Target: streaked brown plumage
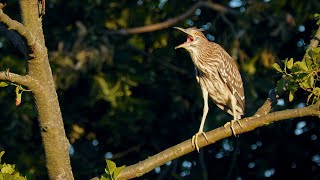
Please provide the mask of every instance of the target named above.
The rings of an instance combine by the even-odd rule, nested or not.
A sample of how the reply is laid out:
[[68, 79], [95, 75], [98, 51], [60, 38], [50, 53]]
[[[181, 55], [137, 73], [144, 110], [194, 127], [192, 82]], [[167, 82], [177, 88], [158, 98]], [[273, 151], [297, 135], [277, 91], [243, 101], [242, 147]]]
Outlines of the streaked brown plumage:
[[241, 77], [236, 64], [227, 52], [219, 45], [213, 42], [208, 41], [201, 31], [200, 29], [194, 28], [182, 29], [184, 28], [174, 27], [177, 29], [187, 34], [187, 41], [175, 48], [185, 48], [190, 54], [196, 70], [196, 77], [202, 91], [204, 102], [203, 114], [200, 127], [198, 133], [195, 134], [192, 139], [192, 143], [199, 152], [199, 148], [197, 144], [198, 135], [202, 135], [207, 139], [203, 129], [208, 110], [208, 96], [210, 96], [214, 103], [221, 109], [234, 116], [234, 119], [231, 123], [231, 128], [234, 134], [235, 134], [233, 127], [233, 122], [239, 120], [244, 113], [244, 107], [245, 99], [243, 85]]

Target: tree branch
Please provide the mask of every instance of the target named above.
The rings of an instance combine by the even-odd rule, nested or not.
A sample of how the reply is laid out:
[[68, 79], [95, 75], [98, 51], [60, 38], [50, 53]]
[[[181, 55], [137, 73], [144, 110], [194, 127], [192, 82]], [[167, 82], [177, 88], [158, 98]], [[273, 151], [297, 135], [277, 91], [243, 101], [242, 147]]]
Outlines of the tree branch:
[[166, 21], [149, 25], [138, 27], [126, 29], [122, 29], [113, 31], [107, 31], [107, 33], [112, 34], [128, 35], [131, 34], [138, 34], [142, 33], [151, 32], [167, 28], [168, 27], [172, 26], [182, 20], [193, 14], [194, 11], [199, 8], [204, 7], [217, 11], [221, 13], [227, 13], [238, 14], [238, 12], [228, 8], [222, 5], [208, 1], [199, 1], [191, 7], [184, 13], [176, 17]]
[[[167, 149], [136, 164], [127, 167], [122, 171], [118, 177], [118, 179], [129, 179], [139, 177], [157, 167], [162, 165], [167, 162], [182, 156], [195, 150], [191, 142], [191, 138], [187, 140]], [[259, 117], [254, 116], [246, 118], [240, 120], [242, 127], [235, 123], [234, 125], [234, 129], [237, 135], [247, 132], [249, 132], [259, 127], [264, 126], [277, 121], [293, 118], [309, 116], [320, 116], [320, 102], [318, 103], [304, 108], [298, 109], [293, 109], [270, 113]], [[229, 137], [233, 135], [229, 125], [227, 129], [222, 126], [206, 133], [209, 141], [208, 143], [202, 135], [198, 140], [198, 144], [200, 148], [216, 142], [222, 139]]]
[[[13, 30], [17, 32], [18, 32], [18, 34], [25, 38], [28, 45], [31, 49], [33, 54], [34, 51], [35, 52], [37, 47], [40, 46], [37, 42], [35, 37], [33, 35], [24, 25], [17, 21], [12, 19], [7, 15], [5, 14], [1, 8], [0, 9], [0, 22], [1, 22], [6, 26], [8, 30]], [[35, 56], [31, 54], [30, 56], [33, 57]]]
[[36, 83], [34, 79], [31, 77], [27, 75], [23, 76], [18, 74], [12, 73], [11, 73], [8, 71], [2, 71], [4, 72], [0, 72], [0, 80], [7, 81], [14, 83], [18, 83], [19, 84], [27, 87], [31, 89], [33, 88]]

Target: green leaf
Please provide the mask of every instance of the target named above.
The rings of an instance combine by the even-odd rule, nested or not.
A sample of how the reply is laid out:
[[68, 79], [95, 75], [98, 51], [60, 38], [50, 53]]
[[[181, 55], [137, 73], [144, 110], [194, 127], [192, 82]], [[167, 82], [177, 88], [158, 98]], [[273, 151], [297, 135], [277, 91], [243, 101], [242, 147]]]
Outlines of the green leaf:
[[280, 64], [274, 63], [273, 66], [273, 68], [279, 72], [283, 72], [279, 65]]
[[309, 69], [311, 69], [313, 64], [313, 61], [311, 59], [307, 58], [306, 57], [305, 61], [308, 68]]
[[298, 61], [294, 63], [294, 66], [302, 70], [307, 71], [309, 70], [307, 66], [305, 61]]
[[293, 67], [293, 58], [289, 58], [291, 59], [287, 62], [287, 68], [290, 69]]
[[312, 90], [314, 91], [312, 91], [315, 96], [320, 96], [320, 88], [318, 87], [317, 87]]
[[5, 151], [1, 151], [0, 154], [0, 163], [1, 161], [1, 157], [4, 155]]
[[99, 179], [102, 180], [112, 180], [109, 176], [107, 177], [103, 176]]
[[311, 75], [311, 77], [310, 75], [307, 81], [310, 87], [313, 88], [314, 86], [314, 76]]
[[7, 82], [2, 81], [1, 83], [0, 81], [0, 87], [5, 87], [9, 85]]
[[305, 80], [299, 83], [300, 87], [304, 89], [308, 89], [312, 87], [309, 86], [308, 80]]
[[294, 95], [292, 91], [290, 91], [289, 96], [289, 102], [292, 102], [294, 98]]
[[126, 166], [124, 164], [123, 166], [116, 168], [116, 170], [114, 172], [113, 176], [116, 180], [117, 178], [120, 173]]
[[107, 166], [106, 164], [105, 172], [110, 175], [114, 174], [113, 173], [116, 169], [116, 165], [113, 161], [109, 160], [106, 160]]
[[278, 93], [281, 93], [286, 90], [287, 82], [285, 81], [288, 81], [284, 79], [280, 79], [277, 83], [276, 89]]

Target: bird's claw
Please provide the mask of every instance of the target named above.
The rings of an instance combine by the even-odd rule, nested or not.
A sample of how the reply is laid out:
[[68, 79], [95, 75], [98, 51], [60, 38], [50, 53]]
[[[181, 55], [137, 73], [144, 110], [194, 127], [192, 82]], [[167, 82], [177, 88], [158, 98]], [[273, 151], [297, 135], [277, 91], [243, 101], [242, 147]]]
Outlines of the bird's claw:
[[234, 125], [233, 125], [236, 121], [239, 125], [241, 129], [242, 127], [242, 125], [240, 121], [238, 120], [231, 120], [231, 124], [230, 122], [227, 122], [224, 126], [225, 129], [227, 129], [227, 126], [230, 125], [230, 127], [234, 136], [236, 136], [236, 131], [235, 133]]
[[196, 133], [192, 138], [192, 144], [196, 149], [199, 153], [199, 147], [197, 143], [198, 137], [199, 135], [203, 135], [208, 143], [209, 141], [206, 135], [203, 131], [200, 131]]

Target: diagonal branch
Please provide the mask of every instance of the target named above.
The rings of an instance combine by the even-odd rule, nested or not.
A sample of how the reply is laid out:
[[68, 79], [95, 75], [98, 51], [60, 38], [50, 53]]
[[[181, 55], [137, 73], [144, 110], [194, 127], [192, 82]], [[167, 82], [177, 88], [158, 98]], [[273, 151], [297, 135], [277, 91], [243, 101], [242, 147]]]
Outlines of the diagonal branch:
[[36, 51], [37, 44], [38, 45], [39, 45], [36, 40], [36, 39], [30, 31], [21, 23], [17, 21], [12, 19], [7, 15], [5, 14], [1, 8], [0, 9], [0, 23], [2, 23], [6, 26], [8, 30], [13, 30], [17, 32], [23, 37], [25, 38], [28, 45], [31, 48], [32, 52]]
[[[167, 149], [136, 164], [127, 167], [119, 174], [118, 179], [129, 179], [139, 177], [155, 168], [164, 164], [167, 162], [182, 156], [195, 150], [191, 142], [191, 138], [187, 140]], [[309, 116], [320, 116], [320, 101], [319, 103], [304, 108], [298, 109], [293, 109], [270, 113], [259, 117], [251, 117], [240, 120], [242, 128], [237, 124], [234, 129], [238, 135], [247, 132], [249, 132], [259, 127], [264, 126], [277, 121], [293, 118]], [[202, 135], [198, 142], [199, 147], [203, 147], [216, 142], [222, 139], [229, 137], [233, 135], [231, 129], [227, 128], [226, 130], [223, 126], [206, 133], [209, 142], [208, 143]]]
[[149, 25], [138, 27], [126, 29], [122, 29], [113, 31], [107, 31], [107, 33], [112, 34], [128, 35], [131, 34], [138, 34], [142, 33], [155, 31], [167, 28], [168, 27], [172, 26], [182, 20], [193, 14], [194, 11], [199, 8], [204, 7], [217, 11], [221, 13], [227, 13], [238, 14], [238, 12], [228, 8], [222, 5], [208, 1], [198, 1], [198, 2], [188, 9], [187, 11], [180, 15], [176, 17], [166, 21]]

